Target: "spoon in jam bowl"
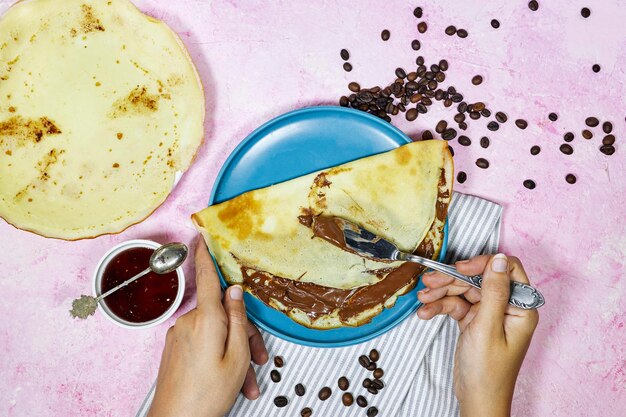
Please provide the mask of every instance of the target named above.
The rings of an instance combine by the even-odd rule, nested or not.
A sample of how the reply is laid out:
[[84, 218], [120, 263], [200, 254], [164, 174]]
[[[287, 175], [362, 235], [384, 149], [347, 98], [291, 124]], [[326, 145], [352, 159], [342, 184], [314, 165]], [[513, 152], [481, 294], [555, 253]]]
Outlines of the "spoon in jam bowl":
[[162, 275], [172, 272], [182, 265], [188, 254], [188, 249], [186, 245], [182, 243], [169, 243], [156, 248], [150, 258], [149, 263], [149, 267], [136, 275], [97, 297], [83, 295], [72, 302], [72, 308], [69, 313], [74, 317], [85, 319], [89, 316], [94, 314], [100, 301], [111, 294], [151, 272]]

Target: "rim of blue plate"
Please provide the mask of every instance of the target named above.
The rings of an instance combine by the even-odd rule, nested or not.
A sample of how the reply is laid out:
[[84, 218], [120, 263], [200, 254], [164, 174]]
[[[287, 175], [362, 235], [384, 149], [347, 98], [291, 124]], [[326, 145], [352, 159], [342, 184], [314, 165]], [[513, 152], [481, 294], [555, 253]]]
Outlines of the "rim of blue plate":
[[[245, 137], [233, 150], [223, 164], [215, 179], [208, 203], [209, 206], [220, 202], [216, 202], [216, 195], [223, 177], [228, 172], [228, 168], [250, 141], [254, 140], [259, 133], [283, 120], [306, 113], [325, 111], [345, 112], [363, 117], [369, 121], [378, 124], [385, 129], [390, 130], [398, 136], [405, 140], [405, 144], [413, 142], [404, 132], [387, 122], [364, 112], [337, 106], [314, 106], [293, 110], [275, 117], [262, 124]], [[365, 342], [388, 332], [400, 324], [420, 307], [421, 303], [416, 298], [414, 303], [402, 314], [398, 316], [392, 324], [385, 326], [366, 335], [345, 341], [335, 342], [321, 342], [299, 339], [277, 331], [260, 320], [248, 311], [248, 316], [256, 326], [279, 338], [296, 344], [314, 347], [327, 348], [350, 346]], [[444, 259], [447, 252], [448, 238], [448, 222], [446, 221], [443, 231], [444, 235], [439, 258], [440, 263]], [[213, 254], [209, 251], [216, 268], [222, 288], [226, 289], [229, 285], [224, 278]], [[421, 274], [414, 288], [398, 298], [409, 296], [421, 283]], [[248, 190], [242, 190], [240, 194], [256, 188]], [[302, 325], [303, 329], [314, 330], [306, 327]], [[292, 178], [307, 174], [305, 173]], [[271, 307], [264, 305], [267, 309]], [[326, 330], [316, 330], [322, 332]]]

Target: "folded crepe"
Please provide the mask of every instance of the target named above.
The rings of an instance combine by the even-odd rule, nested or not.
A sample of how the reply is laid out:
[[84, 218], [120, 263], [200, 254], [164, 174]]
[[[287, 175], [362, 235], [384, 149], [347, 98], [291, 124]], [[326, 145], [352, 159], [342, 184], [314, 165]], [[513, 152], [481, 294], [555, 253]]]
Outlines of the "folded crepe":
[[340, 217], [355, 223], [393, 242], [402, 250], [435, 259], [440, 253], [453, 179], [453, 161], [446, 142], [431, 140], [408, 144], [388, 152], [361, 159], [264, 188], [247, 192], [227, 201], [209, 207], [192, 215], [192, 220], [202, 235], [214, 256], [225, 279], [231, 284], [240, 284], [249, 293], [307, 327], [321, 329], [360, 325], [368, 322], [385, 308], [391, 308], [398, 297], [414, 287], [423, 268], [417, 264], [368, 260], [334, 245], [314, 231], [317, 219]]

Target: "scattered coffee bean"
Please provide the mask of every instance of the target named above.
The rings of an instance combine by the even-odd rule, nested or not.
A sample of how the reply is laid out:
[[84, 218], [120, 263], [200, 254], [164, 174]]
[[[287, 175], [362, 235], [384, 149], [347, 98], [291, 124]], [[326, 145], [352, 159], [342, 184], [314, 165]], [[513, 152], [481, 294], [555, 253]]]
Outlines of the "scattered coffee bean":
[[372, 387], [377, 388], [375, 389], [380, 390], [384, 388], [384, 384], [382, 380], [378, 379], [374, 379], [372, 382]]
[[468, 126], [467, 124], [468, 123], [462, 122], [458, 124], [459, 129], [466, 131], [464, 130], [466, 130]]
[[276, 383], [281, 381], [281, 377], [280, 373], [276, 370], [272, 370], [270, 374], [271, 380]]
[[301, 414], [300, 412], [301, 417], [311, 417], [313, 412], [311, 408], [307, 407], [303, 409], [302, 408]]
[[486, 169], [489, 167], [489, 163], [486, 159], [482, 158], [478, 158], [476, 161], [476, 165], [480, 168], [482, 169]]
[[368, 403], [366, 399], [366, 398], [361, 395], [359, 395], [356, 400], [357, 404], [358, 405], [363, 408], [367, 407]]
[[378, 368], [374, 370], [373, 374], [374, 378], [378, 379], [382, 378], [384, 374], [384, 370], [380, 368]]
[[351, 72], [353, 68], [351, 64], [348, 62], [347, 62], [343, 64], [343, 67], [344, 71], [349, 72]]
[[410, 82], [415, 81], [417, 78], [417, 73], [415, 72], [411, 72], [407, 74], [407, 80]]
[[413, 50], [417, 51], [421, 48], [421, 44], [419, 40], [415, 39], [411, 42], [411, 46]]
[[447, 71], [449, 67], [449, 65], [448, 61], [444, 59], [445, 60], [440, 60], [439, 65], [440, 70], [443, 71]]
[[493, 121], [492, 121], [487, 124], [487, 126], [488, 130], [492, 131], [496, 131], [499, 129], [499, 125], [497, 122]]
[[581, 14], [583, 18], [588, 18], [590, 16], [591, 12], [589, 8], [585, 7], [581, 9]]
[[344, 376], [343, 376], [339, 378], [338, 382], [338, 386], [342, 391], [346, 391], [349, 387], [349, 380]]
[[490, 23], [491, 23], [491, 25], [494, 29], [498, 29], [500, 26], [500, 22], [498, 20], [494, 19], [492, 19]]
[[404, 69], [400, 67], [398, 67], [395, 71], [395, 75], [399, 78], [403, 79], [406, 78], [406, 73]]
[[450, 25], [445, 29], [445, 33], [450, 36], [454, 35], [457, 31], [456, 27], [452, 25]]
[[600, 72], [601, 69], [600, 65], [596, 64], [595, 63], [592, 67], [593, 72], [597, 73]]
[[563, 137], [565, 142], [569, 142], [573, 141], [574, 137], [574, 134], [571, 132], [566, 132]]
[[469, 113], [470, 118], [473, 120], [478, 120], [480, 117], [480, 113], [477, 111], [473, 111]]
[[412, 108], [407, 111], [405, 116], [408, 121], [414, 121], [418, 116], [418, 112], [416, 108]]
[[501, 112], [496, 112], [495, 117], [498, 123], [505, 123], [508, 119], [508, 118], [505, 113]]
[[516, 121], [515, 119], [515, 124], [518, 128], [523, 130], [527, 128], [528, 124], [524, 119], [517, 119]]
[[378, 414], [378, 409], [375, 407], [370, 407], [367, 411], [367, 417], [376, 417]]
[[454, 157], [454, 150], [452, 146], [448, 145], [449, 150], [452, 156]]
[[342, 96], [339, 101], [340, 106], [345, 107], [347, 107], [349, 105], [349, 101], [347, 97], [346, 96]]
[[423, 11], [421, 7], [416, 7], [413, 12], [413, 13], [416, 18], [421, 18], [423, 13]]
[[558, 119], [558, 115], [555, 113], [553, 112], [548, 115], [549, 120], [554, 121], [556, 121]]
[[572, 184], [576, 183], [577, 178], [576, 177], [575, 175], [571, 174], [567, 174], [565, 178], [567, 183]]
[[539, 7], [539, 5], [537, 1], [535, 0], [531, 0], [528, 4], [529, 9], [532, 11], [537, 11]]
[[474, 85], [479, 85], [482, 83], [483, 79], [484, 78], [480, 75], [476, 75], [471, 79], [471, 83]]
[[347, 407], [351, 406], [354, 402], [354, 398], [352, 394], [347, 392], [342, 395], [342, 401], [343, 405]]
[[370, 363], [367, 368], [367, 370], [372, 371], [373, 371], [377, 368], [377, 364], [374, 362], [370, 362]]
[[589, 117], [585, 119], [585, 124], [590, 127], [594, 127], [598, 126], [599, 122], [599, 120], [595, 117]]
[[457, 182], [461, 183], [461, 184], [465, 182], [467, 178], [467, 174], [463, 171], [460, 171], [457, 175]]
[[372, 383], [371, 379], [367, 378], [366, 377], [363, 381], [362, 386], [365, 388], [369, 388], [371, 385], [371, 381]]
[[443, 132], [442, 137], [445, 140], [450, 140], [454, 139], [457, 135], [457, 133], [455, 129], [449, 128]]
[[[447, 127], [447, 122], [444, 120], [442, 120], [438, 122], [436, 126], [435, 131], [440, 134], [444, 132], [445, 131]], [[346, 104], [347, 102], [347, 97], [346, 99]]]
[[481, 110], [480, 111], [481, 116], [486, 117], [490, 117], [491, 115], [491, 111], [488, 109], [485, 108]]
[[561, 152], [567, 155], [571, 155], [573, 153], [573, 149], [572, 146], [566, 143], [559, 146], [561, 147], [559, 148]]
[[348, 85], [349, 90], [356, 93], [360, 91], [360, 86], [358, 83], [354, 82], [350, 82]]
[[458, 139], [459, 144], [463, 146], [469, 146], [471, 145], [471, 141], [470, 138], [464, 135], [460, 135]]
[[[468, 109], [468, 107], [467, 103], [463, 102], [461, 102], [457, 107], [458, 112], [462, 114], [463, 113]], [[461, 116], [465, 117], [464, 115]], [[462, 119], [461, 121], [463, 121]]]
[[332, 392], [332, 390], [328, 387], [323, 387], [319, 392], [318, 397], [321, 401], [325, 401], [326, 400], [331, 396]]
[[485, 104], [482, 102], [477, 102], [472, 105], [473, 111], [479, 112], [485, 109]]
[[428, 130], [427, 130], [422, 133], [422, 140], [429, 140], [433, 139], [433, 137], [432, 133]]
[[485, 149], [489, 147], [490, 143], [490, 142], [489, 138], [485, 136], [480, 139], [480, 146]]
[[360, 365], [365, 368], [367, 368], [368, 367], [370, 363], [370, 359], [365, 355], [361, 355], [358, 360]]
[[424, 65], [425, 60], [424, 60], [423, 56], [418, 56], [416, 59], [416, 63], [419, 67], [420, 66]]
[[295, 387], [295, 392], [297, 396], [303, 396], [306, 392], [305, 387], [300, 383], [298, 383]]
[[467, 30], [463, 29], [458, 29], [456, 33], [459, 38], [465, 38], [469, 35], [468, 34]]
[[602, 124], [602, 129], [604, 133], [609, 134], [612, 132], [613, 126], [611, 122], [610, 122], [607, 121]]
[[427, 23], [425, 22], [420, 22], [417, 26], [418, 32], [422, 34], [426, 32], [427, 30]]
[[535, 182], [532, 180], [528, 179], [523, 182], [524, 187], [531, 190], [535, 188], [536, 186]]
[[582, 134], [583, 138], [588, 140], [592, 138], [593, 136], [592, 132], [590, 130], [586, 129], [582, 131]]
[[540, 153], [541, 149], [539, 146], [535, 145], [530, 148], [530, 151], [531, 155], [536, 155]]
[[378, 394], [378, 389], [374, 388], [376, 387], [371, 386], [367, 389], [371, 394], [376, 395]]
[[346, 61], [348, 60], [350, 56], [348, 51], [346, 49], [342, 49], [340, 52], [340, 55], [343, 60]]
[[274, 402], [275, 406], [280, 408], [285, 407], [288, 403], [288, 399], [284, 396], [277, 396], [274, 400]]
[[613, 145], [615, 141], [615, 136], [611, 134], [609, 134], [604, 137], [602, 141], [603, 145]]
[[282, 368], [284, 365], [284, 359], [280, 356], [276, 356], [274, 359], [274, 365], [278, 368]]
[[608, 156], [613, 154], [615, 151], [615, 147], [612, 145], [603, 145], [600, 147], [600, 151], [604, 154]]
[[386, 29], [381, 32], [381, 39], [384, 41], [388, 41], [390, 37], [390, 31]]

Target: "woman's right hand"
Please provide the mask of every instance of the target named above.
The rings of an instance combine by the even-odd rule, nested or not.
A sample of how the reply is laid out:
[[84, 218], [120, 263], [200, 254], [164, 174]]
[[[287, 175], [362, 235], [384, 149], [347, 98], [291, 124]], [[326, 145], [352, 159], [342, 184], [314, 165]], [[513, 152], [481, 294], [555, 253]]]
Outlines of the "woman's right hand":
[[418, 299], [425, 305], [418, 310], [418, 317], [427, 320], [439, 314], [446, 314], [458, 321], [461, 333], [456, 349], [454, 369], [454, 386], [462, 417], [472, 417], [509, 416], [516, 379], [538, 321], [538, 310], [523, 310], [508, 304], [511, 280], [529, 284], [528, 278], [519, 259], [500, 254], [493, 256], [484, 255], [455, 263], [458, 271], [467, 275], [483, 275], [482, 291], [446, 275], [436, 272], [425, 274], [423, 280], [426, 288], [418, 293]]

